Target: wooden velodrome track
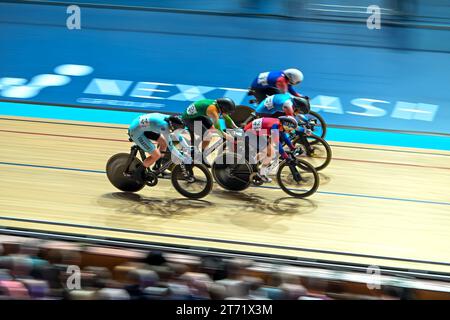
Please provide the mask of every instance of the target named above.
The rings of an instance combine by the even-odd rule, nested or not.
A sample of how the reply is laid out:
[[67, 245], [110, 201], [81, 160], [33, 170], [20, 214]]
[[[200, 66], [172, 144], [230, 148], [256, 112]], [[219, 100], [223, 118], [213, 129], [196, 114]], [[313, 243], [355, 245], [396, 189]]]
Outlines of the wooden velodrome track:
[[314, 259], [442, 272], [450, 272], [450, 152], [430, 150], [333, 143], [334, 160], [321, 174], [321, 185], [318, 192], [308, 199], [300, 200], [288, 197], [274, 184], [265, 188], [253, 187], [241, 193], [226, 192], [215, 185], [213, 192], [201, 201], [188, 200], [180, 196], [167, 180], [162, 180], [156, 187], [143, 189], [138, 194], [128, 194], [117, 191], [109, 182], [104, 172], [107, 159], [117, 152], [129, 152], [125, 126], [9, 117], [0, 119], [0, 226], [144, 241], [283, 255]]

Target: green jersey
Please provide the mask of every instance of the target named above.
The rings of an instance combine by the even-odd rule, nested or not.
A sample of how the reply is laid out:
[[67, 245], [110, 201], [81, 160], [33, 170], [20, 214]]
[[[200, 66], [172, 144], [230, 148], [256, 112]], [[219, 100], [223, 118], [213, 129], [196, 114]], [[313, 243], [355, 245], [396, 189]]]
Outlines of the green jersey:
[[201, 116], [206, 116], [206, 112], [208, 107], [211, 105], [215, 104], [215, 100], [209, 99], [203, 99], [195, 102], [190, 105], [182, 115], [182, 119], [192, 119], [197, 118]]

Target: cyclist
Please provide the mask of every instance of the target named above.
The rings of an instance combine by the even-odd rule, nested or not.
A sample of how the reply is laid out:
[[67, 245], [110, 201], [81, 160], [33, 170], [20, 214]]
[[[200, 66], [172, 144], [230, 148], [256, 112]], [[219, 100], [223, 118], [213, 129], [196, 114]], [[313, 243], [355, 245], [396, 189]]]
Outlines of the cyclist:
[[[209, 145], [210, 141], [209, 139], [202, 139], [205, 133], [215, 128], [220, 135], [228, 140], [234, 139], [230, 135], [225, 133], [220, 124], [220, 115], [224, 120], [227, 128], [238, 128], [229, 115], [235, 111], [236, 107], [234, 101], [229, 98], [220, 98], [215, 100], [209, 99], [205, 99], [199, 100], [189, 105], [181, 117], [189, 131], [192, 145], [199, 145], [195, 138], [195, 134], [200, 135], [201, 134], [202, 147], [203, 151]], [[200, 124], [201, 132], [195, 132], [195, 122], [196, 123]]]
[[[136, 171], [137, 176], [141, 177], [142, 172], [148, 168], [161, 158], [161, 154], [165, 152], [168, 148], [177, 152], [177, 148], [171, 148], [172, 142], [169, 134], [177, 129], [182, 129], [185, 125], [182, 120], [176, 116], [158, 113], [148, 113], [140, 116], [134, 119], [129, 127], [128, 132], [130, 139], [144, 151], [149, 155], [143, 162], [143, 167]], [[181, 135], [177, 136], [179, 141], [184, 141]], [[158, 143], [156, 148], [152, 141]]]
[[289, 93], [294, 96], [302, 96], [292, 87], [302, 82], [304, 78], [303, 73], [299, 70], [294, 68], [290, 68], [283, 71], [276, 71], [266, 72], [260, 73], [257, 77], [252, 83], [251, 88], [248, 95], [254, 95], [258, 104], [267, 97], [275, 94], [282, 93]]
[[286, 115], [287, 116], [294, 116], [294, 112], [295, 114], [301, 113], [306, 114], [310, 112], [309, 103], [305, 98], [299, 97], [293, 97], [289, 94], [275, 94], [264, 99], [258, 106], [255, 111], [255, 115], [258, 117], [278, 117]]
[[[246, 148], [248, 152], [252, 152], [256, 157], [259, 153], [262, 159], [259, 159], [261, 163], [259, 175], [263, 182], [270, 182], [273, 180], [268, 177], [269, 167], [275, 152], [274, 147], [278, 145], [278, 151], [282, 159], [287, 159], [288, 155], [283, 147], [283, 143], [286, 143], [291, 150], [296, 150], [290, 139], [288, 134], [297, 128], [298, 124], [295, 118], [291, 116], [282, 116], [278, 118], [269, 118], [265, 117], [256, 119], [246, 125], [244, 129], [246, 133]], [[252, 135], [256, 136], [256, 139], [250, 140]], [[248, 160], [250, 154], [246, 154]], [[255, 147], [255, 142], [257, 143]]]

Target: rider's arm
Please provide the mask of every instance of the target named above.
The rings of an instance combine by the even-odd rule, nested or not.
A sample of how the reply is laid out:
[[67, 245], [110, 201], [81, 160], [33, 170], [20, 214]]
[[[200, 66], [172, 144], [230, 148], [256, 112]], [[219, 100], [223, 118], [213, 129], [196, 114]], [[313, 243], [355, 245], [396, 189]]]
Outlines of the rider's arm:
[[288, 92], [293, 95], [299, 97], [301, 97], [301, 94], [296, 91], [292, 85], [288, 85]]
[[210, 117], [213, 122], [213, 124], [216, 129], [221, 136], [224, 136], [224, 132], [221, 127], [220, 124], [219, 119], [219, 115], [217, 109], [217, 107], [213, 105], [211, 105], [207, 108], [206, 113], [208, 117]]
[[190, 149], [191, 146], [190, 145], [186, 139], [184, 138], [182, 134], [183, 130], [179, 129], [177, 130], [175, 130], [172, 134], [176, 139], [176, 141], [180, 142], [180, 143], [184, 149]]
[[289, 87], [288, 83], [285, 77], [284, 76], [280, 76], [276, 81], [276, 87], [282, 92], [287, 92], [287, 91]]
[[282, 142], [285, 142], [292, 151], [293, 149], [294, 151], [295, 147], [289, 137], [287, 133], [283, 131], [280, 131], [280, 144], [282, 144]]
[[283, 159], [287, 159], [288, 158], [288, 154], [286, 152], [283, 147], [283, 142], [282, 129], [276, 124], [275, 124], [271, 127], [271, 132], [275, 132], [273, 131], [272, 130], [276, 130], [278, 131], [278, 135], [274, 135], [276, 136], [274, 138], [272, 134], [273, 139], [273, 143], [278, 143], [278, 151], [280, 155]]
[[292, 100], [288, 100], [283, 103], [283, 112], [288, 116], [294, 116], [294, 112], [293, 105], [291, 101]]
[[186, 163], [190, 163], [190, 158], [187, 157], [183, 155], [179, 149], [173, 144], [172, 136], [176, 136], [175, 137], [179, 143], [182, 145], [185, 150], [190, 150], [190, 146], [181, 134], [181, 130], [177, 130], [168, 136], [168, 150], [172, 153], [170, 154], [175, 155], [175, 158]]
[[237, 126], [229, 115], [227, 115], [223, 114], [223, 118], [226, 124], [226, 127], [229, 128], [235, 129], [238, 128]]

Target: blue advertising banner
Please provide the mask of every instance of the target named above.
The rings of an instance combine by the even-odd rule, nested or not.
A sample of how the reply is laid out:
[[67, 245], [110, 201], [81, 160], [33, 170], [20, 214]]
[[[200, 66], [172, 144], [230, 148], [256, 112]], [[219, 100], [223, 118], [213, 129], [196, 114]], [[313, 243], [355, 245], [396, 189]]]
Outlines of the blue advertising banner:
[[[140, 112], [152, 111], [181, 112], [193, 101], [203, 98], [231, 97], [239, 104], [250, 105], [246, 89], [259, 72], [299, 67], [305, 73], [305, 80], [298, 90], [312, 99], [313, 109], [323, 114], [329, 124], [356, 127], [450, 134], [450, 53], [442, 52], [397, 50], [364, 46], [329, 44], [312, 39], [323, 29], [330, 27], [320, 23], [305, 26], [302, 22], [245, 18], [86, 8], [82, 9], [81, 30], [69, 30], [66, 25], [66, 7], [10, 4], [0, 3], [0, 99], [12, 101], [57, 104]], [[371, 34], [363, 26], [353, 26], [357, 35], [361, 32], [381, 43], [393, 40], [391, 29]], [[285, 29], [285, 34], [297, 33], [297, 38], [291, 41], [288, 37], [263, 41], [262, 36], [275, 35]], [[305, 40], [298, 39], [301, 31]]]

